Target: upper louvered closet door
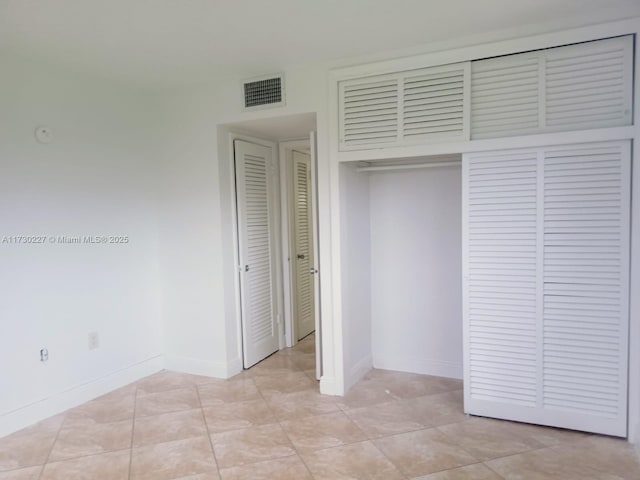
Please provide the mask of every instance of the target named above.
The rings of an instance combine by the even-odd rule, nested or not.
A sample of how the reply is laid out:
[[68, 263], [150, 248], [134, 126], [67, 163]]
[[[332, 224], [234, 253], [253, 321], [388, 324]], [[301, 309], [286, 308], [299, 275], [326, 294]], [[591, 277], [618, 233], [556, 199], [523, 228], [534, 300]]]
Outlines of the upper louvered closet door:
[[626, 435], [630, 206], [630, 141], [463, 154], [463, 226], [465, 411], [472, 414], [621, 436]]
[[540, 107], [541, 89], [539, 79], [540, 59], [537, 54], [525, 54], [472, 62], [471, 103], [471, 116], [472, 138], [482, 138], [523, 134], [538, 130], [540, 126]]
[[620, 37], [472, 62], [471, 71], [471, 139], [491, 138], [518, 135], [630, 125], [632, 120], [633, 36]]
[[406, 145], [430, 141], [463, 140], [468, 139], [468, 107], [469, 63], [463, 63], [398, 73], [340, 82], [339, 114], [340, 120], [340, 150], [355, 150]]

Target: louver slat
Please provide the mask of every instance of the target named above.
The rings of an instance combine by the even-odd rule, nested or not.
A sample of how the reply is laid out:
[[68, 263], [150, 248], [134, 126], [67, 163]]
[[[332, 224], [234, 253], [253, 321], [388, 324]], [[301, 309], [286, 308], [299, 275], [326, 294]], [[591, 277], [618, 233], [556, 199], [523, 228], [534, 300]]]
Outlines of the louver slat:
[[466, 279], [467, 283], [466, 314], [467, 349], [469, 374], [467, 387], [472, 399], [493, 402], [507, 402], [529, 407], [536, 406], [536, 356], [536, 198], [537, 180], [536, 173], [537, 155], [533, 154], [473, 155], [465, 165], [467, 245], [466, 250], [467, 262]]
[[405, 77], [403, 83], [403, 122], [402, 127], [403, 139], [410, 140], [435, 138], [462, 138], [464, 133], [464, 94], [465, 72], [461, 65], [456, 68], [446, 69], [425, 74]]
[[434, 67], [382, 76], [339, 82], [339, 133], [341, 150], [390, 147], [414, 144], [427, 141], [468, 140], [468, 100], [469, 62], [439, 67]]
[[[544, 303], [542, 339], [544, 376], [542, 398], [545, 409], [604, 418], [623, 429], [626, 407], [626, 380], [622, 373], [626, 372], [627, 314], [626, 298], [628, 259], [628, 187], [624, 184], [629, 182], [627, 159], [623, 158], [623, 143], [577, 148], [555, 148], [546, 150], [544, 158]], [[584, 160], [597, 161], [606, 173], [606, 182], [602, 177], [585, 175], [591, 168]], [[580, 193], [584, 203], [575, 204], [573, 193]], [[589, 178], [590, 188], [585, 188], [584, 178]], [[558, 211], [565, 215], [558, 221]], [[599, 206], [599, 202], [606, 202], [606, 207]], [[576, 246], [581, 246], [581, 252], [576, 252]]]
[[342, 110], [341, 119], [342, 141], [347, 145], [392, 143], [397, 141], [399, 116], [398, 107], [398, 79], [389, 79], [389, 80], [343, 85], [340, 104]]
[[471, 139], [502, 137], [549, 132], [631, 125], [633, 50], [633, 37], [621, 37], [471, 62]]
[[486, 138], [496, 136], [506, 136], [520, 134], [539, 127], [539, 102], [540, 90], [538, 79], [539, 60], [536, 56], [528, 55], [517, 55], [511, 57], [472, 62], [471, 81], [471, 118], [472, 138]]
[[628, 125], [631, 121], [631, 88], [632, 50], [629, 38], [623, 37], [550, 50], [546, 60], [546, 123], [549, 128], [556, 130], [579, 129]]

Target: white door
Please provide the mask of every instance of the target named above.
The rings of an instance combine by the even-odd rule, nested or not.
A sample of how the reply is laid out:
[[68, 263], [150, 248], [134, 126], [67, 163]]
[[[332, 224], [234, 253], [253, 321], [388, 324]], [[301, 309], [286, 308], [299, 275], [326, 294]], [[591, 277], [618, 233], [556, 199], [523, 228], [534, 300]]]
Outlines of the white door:
[[314, 266], [312, 213], [311, 204], [311, 159], [309, 154], [294, 150], [292, 153], [293, 161], [294, 224], [294, 251], [295, 255], [293, 259], [295, 263], [295, 319], [297, 326], [297, 339], [299, 340], [307, 336], [315, 330], [314, 283], [315, 270]]
[[278, 350], [276, 294], [275, 249], [274, 234], [275, 230], [273, 210], [274, 202], [274, 166], [272, 162], [272, 152], [270, 148], [238, 140], [234, 140], [235, 158], [240, 280], [242, 328], [244, 367], [248, 368]]
[[473, 414], [626, 437], [628, 346], [629, 244], [630, 226], [630, 141], [547, 147], [463, 155], [464, 324], [465, 412]]

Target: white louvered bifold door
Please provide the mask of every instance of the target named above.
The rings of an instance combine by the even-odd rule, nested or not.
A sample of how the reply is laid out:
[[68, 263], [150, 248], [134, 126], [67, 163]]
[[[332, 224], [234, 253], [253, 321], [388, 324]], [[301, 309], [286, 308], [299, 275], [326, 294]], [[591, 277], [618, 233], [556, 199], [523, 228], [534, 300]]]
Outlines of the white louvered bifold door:
[[633, 36], [619, 37], [471, 62], [471, 139], [492, 138], [519, 135], [631, 125], [632, 115], [633, 48]]
[[465, 408], [466, 413], [622, 436], [626, 436], [630, 205], [630, 142], [611, 142], [463, 155], [463, 172]]
[[314, 269], [313, 240], [311, 202], [311, 161], [309, 154], [296, 151], [293, 151], [294, 213], [295, 249], [296, 258], [292, 259], [295, 263], [295, 297], [297, 334], [298, 340], [310, 334], [315, 330], [314, 281], [313, 267]]
[[278, 350], [276, 306], [276, 293], [274, 255], [274, 237], [275, 227], [273, 223], [274, 188], [273, 183], [274, 179], [271, 148], [237, 140], [234, 141], [235, 155], [237, 206], [238, 220], [238, 238], [240, 262], [241, 305], [244, 367], [248, 368]]

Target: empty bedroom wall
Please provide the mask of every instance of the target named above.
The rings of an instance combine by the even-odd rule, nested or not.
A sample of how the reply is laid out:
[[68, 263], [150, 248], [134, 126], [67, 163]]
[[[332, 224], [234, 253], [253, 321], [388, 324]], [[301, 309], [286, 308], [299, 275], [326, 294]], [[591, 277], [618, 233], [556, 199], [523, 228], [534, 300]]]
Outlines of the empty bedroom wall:
[[[0, 244], [0, 365], [0, 435], [50, 415], [114, 387], [161, 368], [161, 294], [158, 263], [157, 206], [158, 145], [154, 127], [154, 103], [144, 92], [19, 52], [2, 52], [3, 64], [0, 116], [0, 240], [14, 236], [46, 237], [44, 243], [26, 244], [8, 240]], [[126, 236], [125, 243], [63, 243], [58, 237], [104, 236]], [[33, 135], [37, 126], [50, 126], [55, 137], [50, 144], [39, 144]], [[88, 334], [98, 333], [99, 348], [89, 350]], [[48, 348], [49, 361], [40, 362], [40, 349]]]

